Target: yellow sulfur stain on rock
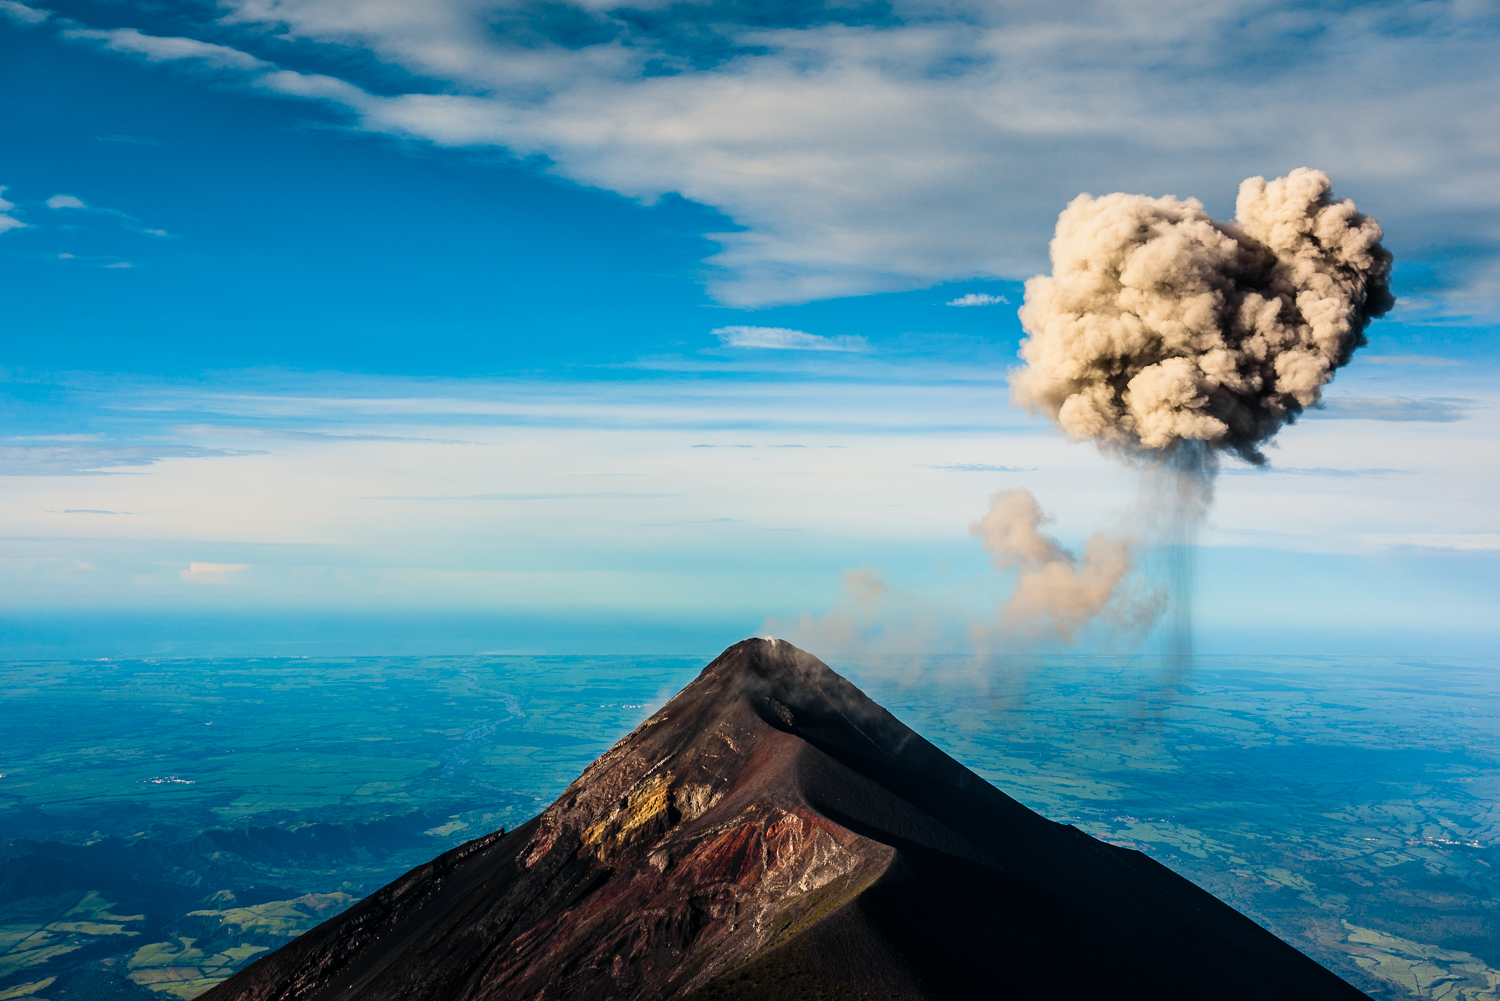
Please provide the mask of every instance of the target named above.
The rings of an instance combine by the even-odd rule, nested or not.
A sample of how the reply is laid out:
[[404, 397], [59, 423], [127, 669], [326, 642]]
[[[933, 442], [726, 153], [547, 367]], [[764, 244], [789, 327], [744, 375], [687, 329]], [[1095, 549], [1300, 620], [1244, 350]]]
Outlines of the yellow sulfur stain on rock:
[[611, 826], [617, 826], [616, 838], [642, 826], [658, 815], [664, 813], [672, 803], [671, 775], [658, 774], [649, 777], [626, 795], [623, 808], [609, 817], [598, 822], [586, 829], [583, 839], [585, 845], [599, 844]]

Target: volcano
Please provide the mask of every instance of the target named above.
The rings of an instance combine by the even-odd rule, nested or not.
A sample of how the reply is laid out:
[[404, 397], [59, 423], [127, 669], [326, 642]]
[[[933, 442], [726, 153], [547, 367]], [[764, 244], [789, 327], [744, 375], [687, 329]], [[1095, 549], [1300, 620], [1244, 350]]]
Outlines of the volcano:
[[499, 1001], [503, 999], [690, 999], [694, 1001], [1032, 998], [1356, 1000], [1367, 996], [1203, 890], [1138, 852], [1110, 845], [1024, 808], [922, 738], [814, 657], [782, 641], [756, 639], [732, 646], [660, 710], [588, 767], [547, 810], [524, 825], [469, 842], [409, 873], [204, 994], [203, 1001]]

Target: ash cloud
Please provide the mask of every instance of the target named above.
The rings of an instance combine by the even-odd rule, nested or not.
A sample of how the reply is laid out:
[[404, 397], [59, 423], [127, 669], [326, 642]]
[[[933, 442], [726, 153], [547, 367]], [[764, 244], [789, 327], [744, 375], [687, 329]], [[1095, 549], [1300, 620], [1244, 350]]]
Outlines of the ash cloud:
[[1196, 199], [1122, 194], [1080, 195], [1061, 213], [1050, 249], [1054, 272], [1029, 279], [1020, 315], [1027, 336], [1020, 351], [1027, 365], [1011, 379], [1014, 403], [1050, 418], [1074, 440], [1091, 440], [1110, 451], [1162, 460], [1185, 443], [1200, 442], [1212, 453], [1229, 449], [1253, 464], [1265, 463], [1261, 449], [1283, 426], [1320, 401], [1322, 388], [1365, 342], [1365, 328], [1395, 304], [1388, 288], [1392, 256], [1381, 244], [1382, 228], [1347, 199], [1333, 200], [1328, 174], [1301, 167], [1274, 181], [1250, 177], [1240, 187], [1234, 222], [1215, 222]]
[[1154, 625], [1167, 606], [1165, 592], [1142, 583], [1133, 565], [1135, 543], [1130, 538], [1096, 533], [1075, 553], [1041, 530], [1051, 520], [1028, 489], [1012, 489], [993, 493], [988, 512], [969, 528], [997, 569], [1016, 573], [1008, 598], [987, 609], [974, 609], [966, 622], [956, 613], [976, 593], [971, 582], [957, 585], [952, 593], [936, 598], [888, 585], [878, 569], [868, 567], [845, 572], [841, 597], [822, 615], [804, 613], [794, 620], [765, 619], [761, 632], [766, 635], [783, 635], [799, 646], [814, 647], [836, 655], [900, 664], [916, 673], [937, 652], [967, 653], [983, 664], [998, 648], [1012, 650], [1074, 644], [1101, 626], [1114, 638], [1142, 633]]
[[[1013, 402], [1049, 418], [1074, 441], [1092, 441], [1105, 453], [1146, 469], [1138, 530], [1127, 535], [1095, 534], [1075, 553], [1041, 530], [1048, 519], [1030, 491], [1009, 489], [992, 495], [990, 509], [972, 528], [996, 568], [1016, 574], [1009, 596], [986, 622], [971, 624], [968, 636], [979, 653], [999, 639], [1008, 645], [1077, 641], [1097, 625], [1121, 637], [1145, 632], [1166, 614], [1169, 662], [1178, 673], [1191, 663], [1195, 535], [1211, 505], [1220, 456], [1227, 450], [1257, 467], [1267, 467], [1263, 449], [1282, 428], [1321, 403], [1322, 389], [1365, 342], [1368, 324], [1395, 305], [1388, 286], [1393, 256], [1381, 245], [1381, 226], [1346, 199], [1334, 199], [1327, 174], [1303, 167], [1273, 181], [1253, 177], [1241, 184], [1234, 221], [1214, 221], [1197, 200], [1124, 194], [1080, 195], [1061, 213], [1050, 248], [1053, 272], [1028, 280], [1022, 309], [1024, 366], [1011, 376]], [[903, 613], [921, 628], [896, 628], [892, 595], [876, 577], [858, 576], [846, 580], [846, 600], [826, 617], [803, 616], [792, 636], [853, 646], [915, 646], [934, 635], [932, 615]], [[1362, 407], [1360, 416], [1400, 412], [1404, 419], [1445, 419], [1457, 409], [1408, 406]], [[1139, 552], [1149, 544], [1159, 551], [1167, 587], [1148, 586], [1139, 572]], [[1320, 414], [1343, 416], [1349, 408], [1332, 400]], [[1386, 470], [1357, 470], [1354, 475], [1385, 474]]]
[[1190, 662], [1195, 532], [1212, 503], [1219, 456], [1227, 450], [1255, 466], [1267, 465], [1262, 450], [1284, 426], [1321, 402], [1322, 390], [1365, 341], [1368, 324], [1395, 306], [1389, 287], [1393, 256], [1381, 245], [1382, 228], [1347, 199], [1334, 199], [1327, 173], [1302, 167], [1275, 181], [1253, 176], [1241, 184], [1233, 222], [1214, 221], [1197, 200], [1124, 194], [1080, 195], [1061, 213], [1050, 249], [1053, 273], [1029, 279], [1019, 316], [1027, 335], [1020, 350], [1026, 365], [1011, 377], [1013, 403], [1049, 418], [1075, 441], [1092, 440], [1106, 453], [1143, 464], [1154, 473], [1146, 483], [1145, 523], [1165, 554], [1171, 601], [1170, 651], [1180, 667]]
[[1004, 634], [1035, 639], [1049, 636], [1071, 644], [1079, 632], [1101, 617], [1114, 626], [1127, 629], [1147, 629], [1161, 613], [1165, 597], [1158, 591], [1147, 592], [1127, 585], [1132, 568], [1132, 540], [1096, 533], [1086, 541], [1079, 557], [1039, 529], [1049, 520], [1029, 490], [1015, 489], [993, 493], [989, 510], [971, 529], [997, 569], [1017, 571], [1012, 593], [997, 615], [997, 623]]

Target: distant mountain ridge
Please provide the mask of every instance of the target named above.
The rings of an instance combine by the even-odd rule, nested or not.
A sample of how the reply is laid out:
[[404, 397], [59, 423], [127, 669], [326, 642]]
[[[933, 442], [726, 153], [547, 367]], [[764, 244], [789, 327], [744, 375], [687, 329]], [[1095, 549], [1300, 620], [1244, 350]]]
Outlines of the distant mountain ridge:
[[748, 640], [728, 649], [669, 703], [587, 768], [547, 810], [521, 827], [470, 842], [409, 873], [201, 996], [208, 1001], [341, 1001], [525, 999], [1018, 998], [1203, 999], [1361, 999], [1367, 996], [1196, 886], [1138, 852], [1112, 846], [1031, 812], [931, 745], [814, 657], [780, 640]]

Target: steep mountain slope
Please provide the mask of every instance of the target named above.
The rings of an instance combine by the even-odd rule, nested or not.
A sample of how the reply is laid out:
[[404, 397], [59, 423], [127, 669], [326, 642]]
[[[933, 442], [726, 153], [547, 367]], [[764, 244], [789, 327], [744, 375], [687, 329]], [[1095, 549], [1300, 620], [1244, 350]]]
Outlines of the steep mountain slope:
[[729, 649], [661, 710], [588, 767], [551, 807], [522, 827], [470, 842], [419, 868], [203, 995], [206, 1001], [324, 1001], [530, 999], [1035, 998], [1358, 999], [1366, 996], [1205, 892], [1139, 853], [1108, 845], [1025, 809], [917, 735], [816, 659], [784, 642], [752, 639]]

